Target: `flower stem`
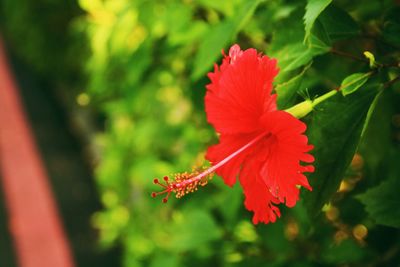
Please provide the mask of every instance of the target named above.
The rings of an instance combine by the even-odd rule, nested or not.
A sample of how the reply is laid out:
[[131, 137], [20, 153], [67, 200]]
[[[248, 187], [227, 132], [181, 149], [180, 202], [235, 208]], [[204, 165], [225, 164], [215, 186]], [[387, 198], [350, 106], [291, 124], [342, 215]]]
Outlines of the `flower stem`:
[[291, 114], [295, 117], [298, 118], [302, 118], [309, 114], [314, 108], [315, 106], [328, 99], [334, 95], [339, 91], [336, 90], [332, 90], [313, 100], [306, 100], [290, 108], [285, 110], [287, 112]]
[[339, 91], [335, 90], [332, 90], [328, 92], [321, 96], [317, 98], [312, 101], [312, 106], [314, 107], [324, 101], [336, 94]]

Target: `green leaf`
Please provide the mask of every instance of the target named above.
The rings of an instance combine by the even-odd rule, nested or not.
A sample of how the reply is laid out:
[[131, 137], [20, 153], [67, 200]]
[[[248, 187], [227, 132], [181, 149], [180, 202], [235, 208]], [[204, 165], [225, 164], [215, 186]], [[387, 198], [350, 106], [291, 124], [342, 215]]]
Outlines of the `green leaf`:
[[399, 18], [400, 7], [396, 7], [392, 9], [391, 9], [385, 17], [384, 21], [383, 32], [383, 36], [385, 40], [386, 41], [390, 44], [398, 48], [400, 47], [400, 16]]
[[330, 47], [329, 40], [326, 40], [324, 31], [322, 27], [314, 27], [316, 28], [311, 34], [310, 40], [306, 44], [303, 42], [304, 30], [302, 26], [299, 22], [303, 14], [297, 11], [292, 16], [284, 20], [282, 23], [277, 29], [267, 53], [273, 57], [277, 58], [280, 71], [279, 77], [286, 72], [294, 70], [309, 63], [315, 56], [323, 54], [329, 51]]
[[284, 47], [290, 44], [303, 43], [304, 33], [304, 28], [301, 22], [304, 13], [302, 9], [298, 8], [291, 12], [290, 16], [287, 17], [276, 23], [273, 34], [272, 39], [267, 51], [266, 50], [267, 54], [276, 53]]
[[363, 139], [360, 145], [359, 150], [365, 161], [369, 179], [371, 181], [381, 180], [381, 172], [379, 166], [384, 163], [388, 163], [385, 159], [392, 144], [392, 127], [389, 122], [395, 112], [395, 108], [398, 104], [395, 91], [389, 90], [383, 90], [379, 97], [374, 110], [370, 119], [370, 122], [363, 135]]
[[348, 76], [342, 81], [340, 88], [340, 90], [344, 96], [351, 94], [358, 90], [360, 87], [364, 85], [372, 74], [372, 72], [367, 72], [369, 73], [355, 73]]
[[374, 68], [378, 66], [377, 65], [374, 54], [370, 53], [372, 52], [366, 51], [363, 53], [365, 57], [369, 60], [369, 64], [370, 68]]
[[318, 18], [318, 21], [320, 21], [326, 30], [326, 31], [331, 39], [336, 40], [347, 38], [357, 35], [360, 31], [358, 24], [354, 20], [347, 12], [340, 8], [333, 5], [329, 5], [321, 14]]
[[197, 22], [192, 22], [186, 29], [179, 32], [175, 32], [170, 34], [169, 38], [169, 42], [173, 45], [180, 45], [194, 42], [204, 36], [204, 32], [206, 32], [207, 28], [207, 24], [203, 22], [199, 22], [195, 21]]
[[322, 207], [337, 190], [345, 172], [357, 148], [369, 109], [378, 92], [376, 85], [372, 85], [345, 97], [340, 94], [338, 94], [318, 105], [315, 111], [306, 118], [308, 126], [307, 133], [310, 142], [315, 147], [312, 153], [315, 157], [315, 172], [309, 175], [309, 182], [313, 188], [313, 192], [303, 192], [304, 199], [306, 208], [311, 216], [317, 215]]
[[205, 0], [199, 0], [198, 3], [200, 5], [206, 8], [209, 8], [214, 9], [224, 14], [229, 15], [227, 14], [232, 15], [234, 8], [235, 10], [234, 1], [225, 1]]
[[311, 32], [310, 37], [307, 41], [309, 47], [316, 49], [326, 49], [327, 47], [331, 47], [332, 42], [325, 28], [322, 23], [318, 20], [317, 20], [314, 25]]
[[[242, 189], [237, 183], [231, 188], [227, 189], [225, 184], [223, 184], [224, 187], [221, 192], [215, 200], [217, 204], [217, 208], [219, 209], [227, 224], [232, 223], [230, 222], [235, 222], [238, 216], [239, 208], [241, 208], [243, 204], [242, 193]], [[218, 179], [221, 180], [223, 179]]]
[[400, 188], [400, 179], [392, 179], [383, 182], [379, 185], [370, 189], [363, 194], [357, 196], [356, 198], [360, 200], [365, 206], [366, 211], [368, 212], [369, 216], [373, 218], [377, 224], [395, 227], [400, 227], [400, 196], [399, 192]]
[[295, 44], [290, 44], [286, 46], [281, 49], [273, 56], [277, 58], [279, 67], [281, 72], [289, 71], [297, 68], [303, 65], [308, 63], [313, 58], [313, 54], [309, 51], [305, 45], [301, 43], [297, 43]]
[[291, 44], [284, 47], [275, 54], [274, 55], [278, 60], [278, 65], [282, 71], [280, 72], [285, 72], [293, 70], [305, 65], [311, 61], [315, 56], [320, 55], [326, 53], [329, 49], [329, 47], [312, 47], [310, 48], [303, 44], [304, 43], [298, 42], [300, 43]]
[[257, 0], [255, 1], [248, 1], [244, 4], [240, 6], [242, 7], [238, 11], [235, 16], [224, 21], [212, 28], [210, 30], [205, 36], [205, 39], [201, 43], [197, 54], [196, 55], [194, 65], [194, 69], [191, 76], [192, 79], [197, 79], [203, 75], [212, 65], [216, 61], [220, 54], [222, 49], [230, 42], [242, 27], [252, 15], [258, 5], [263, 0]]
[[[179, 256], [178, 254], [174, 254], [162, 252], [158, 252], [160, 253], [155, 254], [155, 257], [151, 257], [151, 263], [150, 267], [177, 267], [181, 266], [180, 262], [179, 261]], [[132, 265], [124, 265], [129, 267]]]
[[304, 79], [304, 75], [311, 65], [312, 64], [310, 64], [305, 67], [301, 73], [297, 75], [287, 82], [278, 84], [275, 88], [276, 91], [278, 96], [277, 101], [277, 102], [279, 109], [283, 110], [288, 108], [292, 106], [296, 103], [297, 96], [298, 96], [302, 88], [302, 83]]
[[364, 256], [365, 252], [355, 241], [349, 239], [344, 241], [337, 245], [332, 246], [330, 245], [324, 249], [323, 254], [322, 252], [322, 257], [326, 263], [335, 264], [345, 264], [352, 263], [360, 261]]
[[332, 0], [308, 0], [307, 2], [305, 16], [304, 14], [305, 34], [305, 38], [303, 39], [307, 40], [309, 37], [311, 32], [312, 26], [313, 28], [314, 23], [323, 10], [330, 4]]
[[175, 219], [176, 223], [172, 226], [171, 230], [172, 230], [170, 238], [169, 246], [175, 251], [183, 251], [192, 250], [200, 247], [211, 241], [218, 239], [222, 233], [213, 219], [205, 210], [187, 210], [182, 213]]
[[398, 167], [400, 163], [400, 151], [394, 147], [386, 149], [384, 159], [386, 164], [384, 171], [379, 171], [379, 179], [385, 178], [385, 180], [378, 185], [368, 190], [364, 193], [356, 196], [358, 200], [365, 205], [365, 208], [371, 218], [378, 224], [394, 227], [400, 227], [400, 212], [399, 208], [400, 202], [400, 196], [399, 192], [400, 186], [400, 170]]
[[400, 196], [399, 192], [400, 186], [400, 179], [390, 179], [389, 181], [385, 181], [379, 185], [370, 189], [362, 195], [356, 197], [364, 204], [367, 211], [370, 217], [371, 217], [379, 224], [396, 227], [400, 227]]
[[276, 222], [265, 227], [258, 229], [259, 235], [264, 238], [261, 238], [261, 241], [268, 249], [277, 253], [290, 253], [290, 252], [293, 248], [294, 247], [290, 246], [290, 241], [286, 238], [285, 237], [285, 226], [282, 220], [280, 220]]

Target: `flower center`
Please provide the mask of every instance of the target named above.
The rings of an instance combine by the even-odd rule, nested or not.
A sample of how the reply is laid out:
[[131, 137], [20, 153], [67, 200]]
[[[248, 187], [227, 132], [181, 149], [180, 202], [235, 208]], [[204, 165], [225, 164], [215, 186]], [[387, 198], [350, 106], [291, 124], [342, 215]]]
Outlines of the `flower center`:
[[195, 170], [190, 173], [186, 172], [173, 175], [172, 181], [167, 175], [163, 177], [164, 182], [162, 182], [157, 178], [153, 179], [153, 183], [160, 186], [164, 189], [159, 192], [152, 192], [151, 196], [154, 198], [155, 196], [167, 194], [162, 200], [166, 204], [171, 193], [175, 193], [176, 197], [179, 198], [189, 193], [193, 192], [197, 190], [199, 185], [204, 187], [213, 176], [215, 171], [222, 166], [241, 153], [245, 150], [259, 141], [263, 138], [272, 135], [268, 132], [263, 132], [255, 137], [250, 141], [241, 147], [213, 166], [201, 172]]

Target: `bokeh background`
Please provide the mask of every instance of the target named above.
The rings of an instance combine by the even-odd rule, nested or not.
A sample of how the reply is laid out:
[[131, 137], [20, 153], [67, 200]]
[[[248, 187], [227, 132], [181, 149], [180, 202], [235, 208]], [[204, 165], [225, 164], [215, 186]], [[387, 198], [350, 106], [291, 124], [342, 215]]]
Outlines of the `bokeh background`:
[[[281, 72], [275, 84], [284, 89], [284, 82], [297, 76], [299, 88], [313, 93], [336, 88], [347, 75], [364, 67], [362, 51], [373, 51], [378, 61], [399, 62], [400, 35], [399, 2], [390, 0], [356, 1], [335, 0], [320, 16], [316, 29], [329, 37], [330, 42], [311, 47], [304, 44], [304, 14], [307, 1], [191, 0], [68, 0], [1, 0], [0, 5], [0, 29], [36, 140], [46, 164], [65, 228], [77, 266], [156, 267], [208, 266], [400, 266], [400, 247], [399, 222], [383, 223], [366, 211], [362, 200], [374, 198], [375, 194], [365, 195], [367, 189], [379, 185], [384, 177], [399, 178], [400, 140], [400, 87], [387, 89], [380, 99], [368, 129], [337, 192], [318, 216], [309, 217], [301, 201], [294, 209], [283, 208], [283, 217], [274, 224], [254, 226], [251, 222], [251, 214], [243, 208], [243, 194], [239, 185], [229, 189], [217, 176], [206, 187], [179, 200], [171, 198], [167, 205], [149, 196], [157, 188], [152, 182], [153, 178], [180, 172], [204, 165], [204, 153], [209, 145], [217, 142], [217, 137], [206, 121], [203, 99], [208, 79], [206, 75], [221, 58], [221, 51], [236, 42], [244, 48], [253, 47], [278, 59]], [[7, 215], [3, 199], [0, 211], [0, 266], [17, 266], [7, 223]], [[382, 74], [391, 77], [398, 73], [398, 69]], [[398, 212], [399, 202], [393, 201], [393, 212]], [[301, 101], [304, 94], [299, 94], [296, 101]]]

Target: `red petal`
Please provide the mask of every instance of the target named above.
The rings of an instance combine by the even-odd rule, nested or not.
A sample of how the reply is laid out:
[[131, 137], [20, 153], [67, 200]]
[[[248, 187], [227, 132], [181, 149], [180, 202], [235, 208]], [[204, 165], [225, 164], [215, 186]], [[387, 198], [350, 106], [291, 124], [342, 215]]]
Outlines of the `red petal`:
[[245, 196], [245, 200], [244, 204], [247, 209], [254, 212], [253, 219], [253, 223], [256, 224], [260, 222], [267, 223], [276, 221], [276, 216], [280, 217], [280, 211], [278, 207], [274, 206], [274, 204], [278, 204], [279, 200], [272, 195], [262, 179], [258, 171], [261, 166], [261, 162], [253, 159], [246, 160], [240, 175], [240, 180]]
[[[206, 155], [206, 159], [210, 161], [214, 165], [221, 161], [228, 156], [242, 147], [254, 138], [256, 136], [253, 134], [244, 134], [240, 135], [222, 135], [220, 138], [220, 143], [216, 145], [209, 147]], [[237, 175], [239, 174], [240, 168], [245, 158], [252, 150], [251, 147], [242, 152], [222, 166], [216, 170], [216, 173], [223, 178], [224, 181], [227, 185], [232, 186], [235, 184]]]
[[276, 60], [264, 56], [258, 55], [256, 49], [250, 49], [243, 51], [240, 50], [239, 46], [235, 45], [230, 49], [230, 56], [224, 58], [223, 62], [219, 70], [216, 66], [213, 73], [208, 74], [212, 83], [207, 86], [207, 93], [205, 99], [205, 107], [209, 124], [213, 125], [217, 132], [227, 134], [253, 132], [257, 130], [260, 126], [259, 120], [264, 112], [276, 110], [276, 96], [271, 96], [273, 78], [275, 77], [278, 72], [276, 65]]
[[300, 165], [300, 161], [311, 162], [314, 160], [313, 155], [307, 154], [313, 147], [307, 144], [308, 138], [303, 134], [306, 129], [306, 125], [302, 122], [288, 113], [283, 111], [276, 111], [265, 114], [262, 119], [265, 129], [271, 133], [270, 141], [267, 148], [269, 151], [268, 156], [263, 155], [258, 155], [259, 158], [263, 156], [265, 159], [260, 169], [260, 173], [264, 182], [274, 196], [278, 197], [281, 202], [286, 202], [286, 205], [290, 207], [294, 206], [299, 197], [299, 190], [297, 184], [311, 190], [311, 188], [303, 172], [310, 172], [314, 171], [313, 166], [304, 166]]

